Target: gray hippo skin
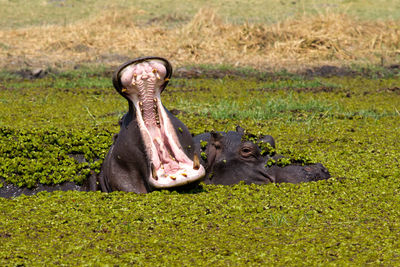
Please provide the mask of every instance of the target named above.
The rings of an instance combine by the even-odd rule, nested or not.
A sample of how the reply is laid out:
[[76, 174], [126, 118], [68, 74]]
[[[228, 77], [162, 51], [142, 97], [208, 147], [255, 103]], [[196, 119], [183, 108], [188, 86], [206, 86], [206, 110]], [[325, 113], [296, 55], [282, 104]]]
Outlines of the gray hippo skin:
[[[206, 169], [206, 176], [204, 182], [208, 184], [232, 185], [243, 181], [247, 184], [255, 184], [278, 183], [286, 182], [291, 183], [296, 183], [320, 180], [331, 178], [328, 170], [320, 163], [304, 165], [305, 166], [293, 164], [282, 167], [275, 165], [268, 167], [267, 162], [271, 158], [276, 160], [284, 156], [269, 153], [265, 153], [265, 147], [275, 148], [275, 142], [272, 136], [266, 135], [260, 138], [253, 137], [252, 141], [245, 140], [244, 136], [245, 132], [242, 128], [237, 127], [236, 131], [204, 133], [193, 137], [197, 148], [202, 154], [202, 163]], [[270, 146], [262, 145], [264, 143]]]
[[165, 88], [172, 73], [172, 67], [167, 60], [157, 57], [146, 57], [133, 60], [120, 66], [113, 76], [113, 84], [117, 91], [128, 101], [129, 111], [120, 121], [120, 132], [116, 137], [104, 161], [98, 180], [101, 190], [105, 192], [118, 191], [123, 191], [141, 193], [146, 193], [156, 189], [163, 189], [176, 188], [196, 183], [204, 177], [205, 171], [199, 160], [199, 156], [195, 151], [192, 137], [185, 125], [168, 111], [161, 103], [160, 94]]

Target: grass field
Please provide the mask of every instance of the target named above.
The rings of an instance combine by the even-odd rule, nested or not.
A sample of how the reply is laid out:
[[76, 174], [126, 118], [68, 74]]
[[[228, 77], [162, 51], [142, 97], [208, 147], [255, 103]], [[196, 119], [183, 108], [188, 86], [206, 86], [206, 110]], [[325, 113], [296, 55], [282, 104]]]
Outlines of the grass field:
[[275, 23], [288, 18], [305, 14], [312, 15], [323, 13], [327, 10], [336, 13], [344, 13], [350, 16], [356, 16], [364, 20], [395, 20], [400, 18], [400, 2], [391, 0], [363, 1], [352, 0], [338, 1], [308, 0], [297, 0], [293, 1], [281, 0], [252, 0], [245, 2], [229, 0], [209, 1], [179, 1], [163, 0], [156, 3], [142, 0], [131, 1], [121, 0], [111, 2], [104, 0], [73, 0], [45, 1], [33, 0], [28, 2], [19, 0], [0, 0], [2, 8], [0, 12], [1, 21], [0, 28], [15, 28], [26, 27], [27, 25], [46, 26], [50, 24], [65, 25], [91, 17], [95, 17], [100, 13], [107, 10], [121, 12], [125, 9], [137, 10], [136, 15], [126, 19], [141, 25], [160, 22], [172, 26], [184, 22], [188, 22], [201, 8], [211, 7], [227, 20], [236, 23], [252, 22], [263, 23]]
[[[78, 1], [0, 1], [0, 187], [6, 182], [33, 188], [38, 183], [49, 184], [67, 181], [81, 182], [92, 172], [98, 172], [118, 127], [117, 121], [126, 112], [127, 102], [112, 89], [111, 71], [127, 59], [142, 55], [161, 55], [172, 61], [176, 71], [162, 97], [164, 104], [197, 135], [210, 130], [229, 131], [239, 125], [255, 134], [270, 134], [276, 138], [277, 152], [293, 158], [305, 158], [312, 162], [320, 162], [328, 168], [333, 179], [296, 185], [288, 184], [217, 186], [201, 186], [189, 192], [155, 192], [143, 195], [120, 192], [108, 194], [97, 192], [55, 192], [0, 200], [0, 266], [77, 265], [179, 265], [322, 266], [400, 265], [400, 186], [400, 71], [398, 66], [400, 59], [400, 3], [395, 1], [250, 1], [246, 5], [238, 1], [134, 1]], [[39, 79], [32, 79], [38, 68], [42, 71]]]
[[222, 1], [212, 4], [205, 2], [193, 1], [189, 3], [177, 1], [163, 1], [156, 4], [145, 1], [140, 2], [122, 1], [110, 5], [105, 1], [30, 1], [26, 3], [3, 0], [0, 23], [0, 67], [9, 69], [34, 68], [49, 68], [66, 69], [76, 68], [83, 64], [114, 66], [129, 58], [152, 54], [169, 58], [176, 67], [191, 64], [224, 64], [243, 67], [249, 66], [262, 70], [279, 70], [286, 69], [290, 71], [314, 67], [322, 64], [340, 66], [363, 65], [374, 65], [389, 66], [398, 62], [400, 55], [399, 1], [337, 1], [333, 3], [322, 1], [254, 1], [246, 2]]

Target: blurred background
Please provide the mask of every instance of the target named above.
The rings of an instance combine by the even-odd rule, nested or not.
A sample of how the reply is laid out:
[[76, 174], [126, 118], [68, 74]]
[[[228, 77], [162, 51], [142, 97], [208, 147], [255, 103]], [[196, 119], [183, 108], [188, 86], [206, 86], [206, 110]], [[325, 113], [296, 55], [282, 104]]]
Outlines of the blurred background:
[[166, 57], [176, 66], [205, 64], [255, 68], [261, 70], [285, 70], [294, 71], [310, 67], [325, 65], [341, 66], [364, 65], [389, 66], [400, 62], [400, 0], [377, 0], [373, 1], [345, 0], [330, 1], [316, 0], [254, 0], [244, 1], [226, 0], [210, 1], [178, 0], [147, 1], [141, 0], [132, 1], [80, 0], [0, 0], [0, 68], [13, 70], [24, 68], [47, 68], [68, 69], [83, 65], [115, 66], [131, 58], [146, 55], [156, 55]]

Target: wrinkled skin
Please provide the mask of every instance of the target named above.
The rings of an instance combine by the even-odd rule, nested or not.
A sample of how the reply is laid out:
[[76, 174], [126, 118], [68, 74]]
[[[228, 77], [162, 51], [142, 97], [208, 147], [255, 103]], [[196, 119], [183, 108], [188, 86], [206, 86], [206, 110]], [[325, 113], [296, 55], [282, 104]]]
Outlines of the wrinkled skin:
[[[281, 167], [274, 165], [270, 167], [266, 167], [267, 162], [271, 157], [276, 160], [283, 156], [277, 155], [270, 156], [268, 152], [263, 155], [260, 146], [261, 141], [267, 143], [273, 148], [275, 148], [275, 142], [272, 136], [268, 135], [258, 138], [255, 142], [242, 140], [243, 135], [245, 134], [243, 128], [237, 127], [236, 131], [204, 133], [194, 137], [196, 148], [203, 152], [202, 163], [206, 169], [206, 177], [204, 181], [207, 184], [214, 184], [229, 185], [236, 184], [242, 181], [248, 184], [256, 184], [279, 183], [285, 182], [292, 183], [308, 182], [330, 178], [330, 174], [322, 164], [309, 164], [304, 166], [293, 164], [287, 166]], [[205, 142], [208, 143], [204, 146]]]
[[320, 163], [313, 164], [308, 164], [304, 166], [300, 165], [292, 164], [284, 167], [274, 166], [269, 167], [267, 173], [272, 177], [274, 177], [276, 183], [280, 183], [284, 182], [291, 183], [297, 183], [314, 181], [323, 180], [327, 179], [331, 177], [327, 169]]

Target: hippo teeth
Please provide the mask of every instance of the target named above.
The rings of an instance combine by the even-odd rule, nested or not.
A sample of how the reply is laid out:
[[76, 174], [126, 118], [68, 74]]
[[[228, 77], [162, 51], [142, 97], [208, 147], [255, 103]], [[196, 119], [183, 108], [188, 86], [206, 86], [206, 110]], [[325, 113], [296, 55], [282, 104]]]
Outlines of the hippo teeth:
[[196, 154], [193, 161], [188, 158], [181, 146], [174, 127], [160, 99], [161, 87], [168, 78], [164, 78], [167, 76], [165, 63], [159, 60], [150, 60], [130, 65], [120, 72], [121, 85], [127, 90], [123, 92], [132, 102], [137, 110], [136, 115], [140, 131], [148, 158], [150, 162], [149, 169], [150, 176], [148, 180], [149, 184], [156, 188], [167, 188], [183, 185], [197, 180], [203, 177], [205, 173], [204, 169], [200, 164], [199, 158]]

